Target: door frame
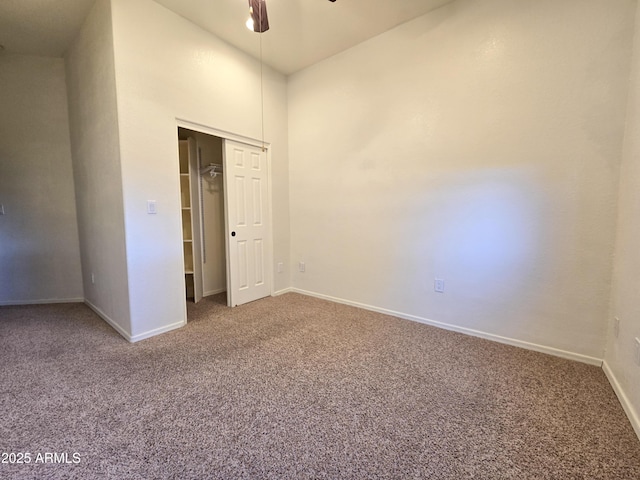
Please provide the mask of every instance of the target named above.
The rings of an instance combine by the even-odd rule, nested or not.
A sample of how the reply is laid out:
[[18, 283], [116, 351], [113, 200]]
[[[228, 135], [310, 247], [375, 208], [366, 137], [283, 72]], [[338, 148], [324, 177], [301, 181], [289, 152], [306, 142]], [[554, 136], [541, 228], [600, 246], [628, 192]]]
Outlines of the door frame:
[[[264, 147], [266, 156], [267, 168], [267, 186], [269, 193], [267, 200], [267, 213], [269, 221], [268, 231], [267, 235], [269, 242], [266, 255], [267, 264], [269, 268], [268, 274], [270, 282], [270, 296], [274, 296], [274, 284], [275, 280], [273, 259], [274, 255], [273, 223], [272, 192], [271, 143], [269, 142], [230, 132], [176, 117], [176, 127], [180, 127], [202, 133], [260, 148]], [[232, 272], [227, 272], [226, 280], [227, 290], [227, 305], [231, 307], [229, 291], [231, 283], [230, 276]], [[225, 237], [225, 262], [228, 267], [229, 261], [228, 231]], [[227, 189], [224, 190], [225, 212], [225, 219], [227, 214], [226, 209], [228, 204], [227, 197]], [[226, 220], [225, 222], [225, 232], [226, 230]], [[186, 298], [185, 300], [185, 310], [186, 308]]]
[[201, 208], [201, 201], [202, 194], [200, 186], [200, 153], [199, 153], [196, 139], [190, 136], [187, 140], [188, 145], [189, 178], [190, 192], [190, 207], [192, 238], [193, 278], [194, 294], [194, 303], [198, 303], [203, 297], [203, 259], [202, 254], [203, 250], [202, 237], [202, 232], [203, 226], [201, 222], [202, 215]]

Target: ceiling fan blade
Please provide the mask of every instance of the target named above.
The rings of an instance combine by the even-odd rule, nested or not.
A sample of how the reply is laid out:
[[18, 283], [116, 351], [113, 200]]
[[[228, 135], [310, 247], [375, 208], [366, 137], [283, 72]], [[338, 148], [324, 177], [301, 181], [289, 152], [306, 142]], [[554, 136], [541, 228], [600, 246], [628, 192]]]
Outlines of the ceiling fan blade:
[[269, 30], [269, 25], [265, 0], [249, 0], [249, 4], [251, 8], [251, 15], [253, 22], [254, 28], [254, 32], [262, 33]]

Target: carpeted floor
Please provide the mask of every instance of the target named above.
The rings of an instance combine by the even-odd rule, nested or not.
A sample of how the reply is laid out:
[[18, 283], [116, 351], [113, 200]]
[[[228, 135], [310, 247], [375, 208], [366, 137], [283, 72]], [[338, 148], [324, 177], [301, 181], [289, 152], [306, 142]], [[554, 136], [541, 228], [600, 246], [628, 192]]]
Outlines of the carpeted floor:
[[[219, 295], [189, 306], [189, 323], [185, 328], [130, 345], [85, 306], [76, 304], [0, 308], [0, 452], [31, 453], [31, 464], [0, 463], [0, 478], [131, 479], [551, 479], [640, 479], [640, 444], [601, 369], [296, 294], [287, 294], [228, 310]], [[68, 463], [43, 463], [46, 453], [58, 453], [57, 462], [68, 458]]]

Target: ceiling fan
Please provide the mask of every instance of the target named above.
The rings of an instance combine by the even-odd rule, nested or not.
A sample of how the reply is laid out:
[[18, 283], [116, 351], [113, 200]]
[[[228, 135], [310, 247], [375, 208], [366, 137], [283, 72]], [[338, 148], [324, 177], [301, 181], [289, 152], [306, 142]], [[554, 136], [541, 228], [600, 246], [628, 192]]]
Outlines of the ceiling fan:
[[263, 33], [269, 29], [269, 24], [266, 7], [266, 0], [249, 0], [249, 10], [251, 18], [253, 22], [253, 31], [259, 33]]
[[[266, 0], [249, 0], [249, 8], [251, 19], [253, 23], [253, 31], [258, 33], [262, 33], [269, 30], [269, 24], [266, 5]], [[337, 0], [328, 0], [331, 2], [335, 2]]]

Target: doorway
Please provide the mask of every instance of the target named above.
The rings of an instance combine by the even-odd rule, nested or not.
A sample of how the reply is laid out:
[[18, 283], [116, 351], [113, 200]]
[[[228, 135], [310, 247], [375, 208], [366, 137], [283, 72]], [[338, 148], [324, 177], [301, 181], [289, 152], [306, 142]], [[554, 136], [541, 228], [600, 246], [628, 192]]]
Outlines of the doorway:
[[222, 168], [223, 159], [221, 138], [180, 127], [178, 131], [180, 167], [184, 263], [185, 267], [185, 295], [187, 300], [197, 303], [203, 298], [222, 293], [227, 291], [225, 234], [224, 217], [224, 186]]
[[184, 263], [185, 295], [188, 302], [198, 303], [204, 296], [219, 302], [224, 294], [228, 306], [237, 306], [272, 294], [272, 257], [269, 160], [266, 150], [251, 143], [200, 131], [205, 127], [194, 129], [179, 125], [178, 129]]

